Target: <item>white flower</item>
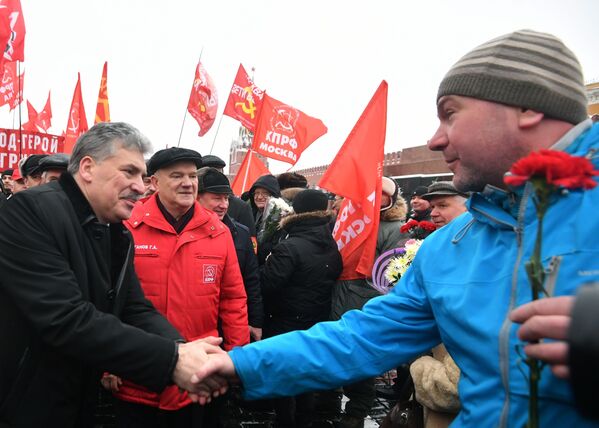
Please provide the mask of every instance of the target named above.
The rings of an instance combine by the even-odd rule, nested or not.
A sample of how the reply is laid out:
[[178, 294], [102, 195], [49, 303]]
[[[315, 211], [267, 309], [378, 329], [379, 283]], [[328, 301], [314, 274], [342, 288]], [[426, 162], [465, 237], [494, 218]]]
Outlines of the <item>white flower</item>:
[[422, 240], [409, 239], [404, 245], [405, 254], [392, 258], [389, 262], [385, 271], [385, 278], [392, 284], [396, 283], [407, 270], [413, 261], [417, 252], [422, 244]]

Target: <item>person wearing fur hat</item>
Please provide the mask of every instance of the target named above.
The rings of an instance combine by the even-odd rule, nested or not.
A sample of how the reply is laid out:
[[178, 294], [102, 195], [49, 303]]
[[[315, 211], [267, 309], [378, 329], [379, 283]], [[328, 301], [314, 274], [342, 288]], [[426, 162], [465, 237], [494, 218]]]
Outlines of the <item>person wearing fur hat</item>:
[[[386, 251], [396, 247], [404, 235], [399, 231], [407, 214], [407, 204], [400, 194], [399, 187], [395, 181], [388, 177], [382, 177], [382, 193], [380, 211], [380, 217], [375, 258]], [[376, 290], [369, 285], [370, 278], [338, 281], [333, 291], [331, 318], [336, 321], [341, 318], [343, 314], [353, 309], [360, 309], [371, 299], [380, 295]], [[343, 428], [363, 427], [364, 420], [373, 405], [376, 396], [373, 377], [344, 387], [344, 393], [349, 399], [345, 408], [345, 412], [339, 426]]]
[[[319, 322], [328, 320], [331, 307], [331, 296], [332, 290], [342, 270], [342, 260], [328, 225], [333, 213], [327, 211], [328, 201], [326, 194], [318, 190], [308, 189], [298, 193], [294, 200], [294, 213], [282, 218], [280, 226], [285, 235], [274, 248], [261, 269], [261, 285], [266, 316], [263, 329], [264, 339], [290, 331], [307, 329]], [[276, 427], [310, 427], [314, 405], [314, 398], [312, 392], [292, 398], [275, 399]]]

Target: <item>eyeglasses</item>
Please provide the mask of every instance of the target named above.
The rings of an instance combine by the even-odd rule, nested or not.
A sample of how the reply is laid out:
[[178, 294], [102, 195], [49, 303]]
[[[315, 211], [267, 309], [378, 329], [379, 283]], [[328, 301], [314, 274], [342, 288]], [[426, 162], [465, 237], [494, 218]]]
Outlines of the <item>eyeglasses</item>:
[[262, 198], [266, 198], [270, 197], [270, 193], [269, 193], [265, 191], [255, 191], [254, 193], [254, 197]]

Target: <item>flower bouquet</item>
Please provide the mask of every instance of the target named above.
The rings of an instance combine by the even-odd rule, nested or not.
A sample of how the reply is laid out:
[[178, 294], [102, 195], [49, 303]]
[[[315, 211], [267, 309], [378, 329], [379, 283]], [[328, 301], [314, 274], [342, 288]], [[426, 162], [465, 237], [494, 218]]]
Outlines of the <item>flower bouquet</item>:
[[390, 250], [384, 253], [376, 260], [373, 268], [372, 281], [372, 286], [382, 294], [387, 294], [399, 280], [414, 260], [416, 254], [422, 243], [422, 239], [411, 239], [405, 242], [404, 246]]
[[408, 233], [411, 238], [421, 240], [436, 230], [436, 225], [429, 221], [419, 221], [412, 219], [400, 227], [400, 233]]
[[285, 202], [282, 198], [275, 198], [271, 197], [264, 209], [263, 218], [260, 230], [259, 229], [257, 239], [259, 243], [267, 241], [280, 229], [280, 220], [294, 211], [292, 207]]

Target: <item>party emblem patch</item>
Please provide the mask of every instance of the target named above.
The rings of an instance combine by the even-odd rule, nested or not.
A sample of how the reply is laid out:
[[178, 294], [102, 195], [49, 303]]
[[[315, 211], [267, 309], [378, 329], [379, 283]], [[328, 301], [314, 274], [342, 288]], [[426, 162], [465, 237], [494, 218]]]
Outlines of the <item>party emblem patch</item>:
[[216, 281], [217, 269], [217, 265], [211, 264], [204, 264], [203, 267], [203, 282], [207, 284], [210, 283], [215, 283]]

